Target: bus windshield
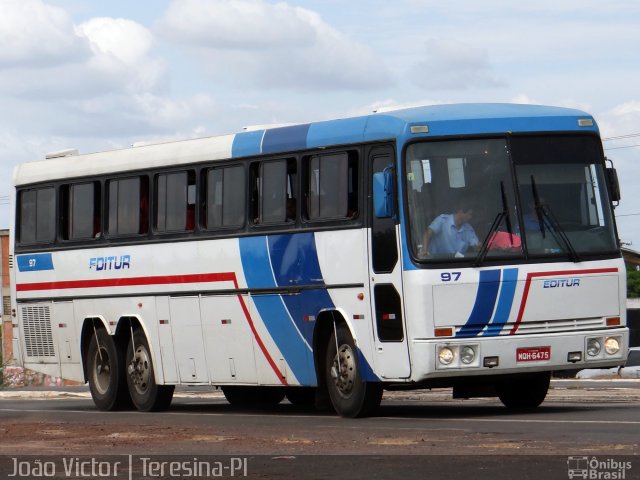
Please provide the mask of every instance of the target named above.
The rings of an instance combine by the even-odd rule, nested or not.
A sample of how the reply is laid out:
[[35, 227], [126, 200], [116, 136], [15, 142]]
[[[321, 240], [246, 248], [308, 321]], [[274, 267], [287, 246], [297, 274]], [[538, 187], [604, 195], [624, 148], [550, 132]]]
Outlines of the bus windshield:
[[597, 138], [578, 135], [504, 137], [502, 138], [450, 140], [415, 143], [408, 147], [406, 153], [406, 170], [410, 242], [415, 258], [424, 261], [472, 261], [479, 266], [485, 259], [550, 258], [578, 261], [584, 255], [612, 253], [617, 250], [611, 212], [605, 186], [602, 157]]

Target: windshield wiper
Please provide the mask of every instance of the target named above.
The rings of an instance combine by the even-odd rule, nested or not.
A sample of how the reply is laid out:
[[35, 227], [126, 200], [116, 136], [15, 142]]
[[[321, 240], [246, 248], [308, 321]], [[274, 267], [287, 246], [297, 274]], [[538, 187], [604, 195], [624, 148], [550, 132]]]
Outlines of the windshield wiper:
[[490, 243], [498, 229], [502, 223], [502, 221], [506, 219], [506, 225], [512, 247], [513, 244], [512, 226], [508, 209], [504, 187], [504, 184], [501, 180], [500, 184], [501, 188], [501, 197], [503, 210], [497, 214], [487, 234], [479, 251], [473, 266], [477, 267], [481, 266], [487, 254]]
[[549, 205], [540, 201], [537, 187], [533, 174], [531, 177], [531, 183], [535, 209], [542, 237], [545, 238], [545, 225], [548, 225], [549, 229], [558, 245], [563, 245], [568, 253], [571, 261], [575, 262], [579, 262], [580, 258], [568, 237], [558, 222]]

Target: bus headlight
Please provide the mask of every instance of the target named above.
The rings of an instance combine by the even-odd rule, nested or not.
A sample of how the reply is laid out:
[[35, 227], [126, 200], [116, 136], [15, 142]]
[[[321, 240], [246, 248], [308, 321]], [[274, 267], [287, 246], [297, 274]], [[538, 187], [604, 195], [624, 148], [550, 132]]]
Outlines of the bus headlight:
[[474, 362], [474, 361], [476, 357], [476, 353], [473, 347], [469, 346], [464, 346], [461, 350], [460, 355], [460, 359], [462, 363], [468, 365]]
[[448, 347], [442, 347], [439, 351], [438, 353], [438, 357], [441, 364], [446, 365], [450, 365], [453, 361], [455, 356], [453, 350]]
[[606, 337], [604, 344], [605, 348], [605, 352], [609, 355], [616, 355], [620, 350], [620, 346], [619, 339], [615, 337], [608, 337], [607, 339]]
[[600, 339], [598, 338], [590, 338], [592, 339], [588, 339], [587, 346], [587, 355], [590, 357], [596, 357], [600, 354], [602, 349], [602, 345]]

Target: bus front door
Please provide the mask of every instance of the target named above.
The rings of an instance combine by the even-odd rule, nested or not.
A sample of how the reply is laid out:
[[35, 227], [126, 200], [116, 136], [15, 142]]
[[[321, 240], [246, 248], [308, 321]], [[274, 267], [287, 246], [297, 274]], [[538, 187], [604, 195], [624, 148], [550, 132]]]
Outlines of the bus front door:
[[[375, 348], [375, 370], [383, 379], [408, 378], [411, 373], [405, 326], [402, 290], [402, 274], [396, 220], [392, 218], [377, 218], [373, 211], [373, 201], [369, 207], [371, 222], [369, 233], [369, 281]], [[391, 145], [373, 146], [368, 153], [370, 169], [369, 186], [372, 191], [373, 174], [382, 171], [390, 165], [395, 165], [395, 151]]]

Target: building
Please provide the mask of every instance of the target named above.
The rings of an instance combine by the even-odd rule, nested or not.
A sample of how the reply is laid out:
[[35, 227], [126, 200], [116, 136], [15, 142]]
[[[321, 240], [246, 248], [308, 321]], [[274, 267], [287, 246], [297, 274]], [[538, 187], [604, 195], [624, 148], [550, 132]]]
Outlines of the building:
[[13, 334], [12, 327], [11, 306], [9, 284], [9, 270], [10, 266], [9, 253], [9, 230], [0, 230], [0, 273], [1, 279], [2, 315], [2, 347], [1, 364], [3, 365], [11, 360], [13, 354], [12, 343]]
[[624, 260], [628, 268], [633, 268], [640, 271], [640, 252], [624, 247], [621, 248], [621, 249]]

